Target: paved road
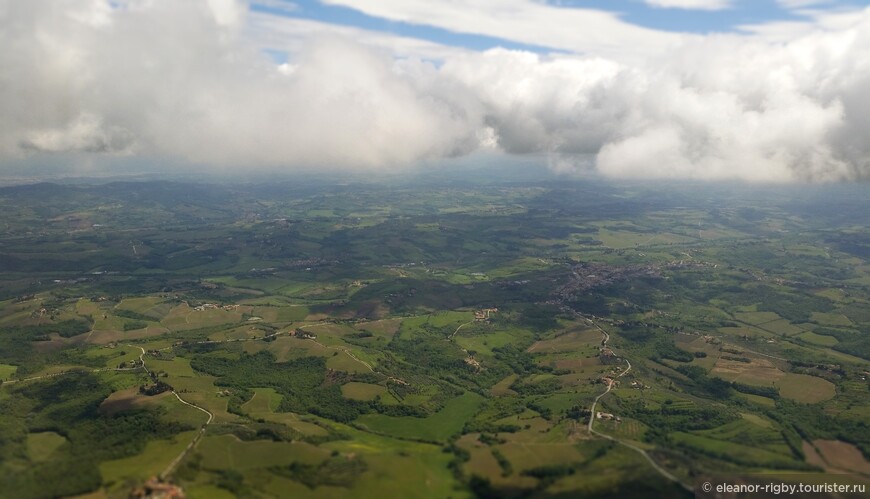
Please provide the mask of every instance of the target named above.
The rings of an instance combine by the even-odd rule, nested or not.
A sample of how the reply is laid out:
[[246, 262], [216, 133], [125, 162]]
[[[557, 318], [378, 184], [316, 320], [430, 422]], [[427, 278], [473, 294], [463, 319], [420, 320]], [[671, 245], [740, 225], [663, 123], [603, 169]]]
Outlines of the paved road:
[[207, 427], [212, 421], [214, 417], [212, 413], [201, 407], [186, 401], [179, 396], [178, 393], [173, 390], [172, 392], [179, 401], [184, 404], [197, 409], [207, 414], [208, 418], [192, 441], [188, 445], [168, 466], [160, 475], [160, 479], [166, 479], [174, 470], [181, 461], [186, 457], [189, 452], [193, 450], [206, 431]]
[[[168, 466], [158, 477], [163, 480], [170, 476], [179, 463], [184, 459], [191, 450], [193, 450], [206, 431], [208, 425], [213, 421], [214, 417], [213, 413], [197, 405], [185, 400], [173, 389], [171, 392], [181, 403], [194, 408], [206, 414], [208, 417], [207, 421], [202, 425], [199, 431], [188, 445]], [[135, 346], [141, 350], [139, 358], [141, 366], [150, 377], [151, 372], [147, 367], [145, 363], [144, 356], [146, 352], [144, 348], [140, 346]], [[132, 344], [127, 346], [134, 347]]]
[[[597, 396], [594, 400], [590, 410], [588, 429], [590, 433], [617, 443], [633, 450], [642, 455], [658, 473], [667, 479], [677, 483], [689, 492], [695, 491], [692, 487], [682, 482], [676, 477], [658, 464], [652, 458], [645, 450], [635, 445], [595, 430], [593, 426], [595, 419], [595, 412], [596, 406], [602, 397], [606, 396], [612, 389], [616, 379], [611, 379], [607, 386], [606, 390]], [[602, 347], [606, 347], [610, 338], [608, 333], [596, 323], [592, 320], [587, 318], [587, 321], [598, 329], [603, 334]], [[622, 377], [632, 370], [631, 362], [627, 359], [623, 359], [627, 362], [627, 367], [615, 377]]]
[[[194, 438], [188, 445], [170, 464], [160, 475], [160, 479], [165, 479], [173, 472], [175, 468], [195, 446], [204, 434], [208, 425], [213, 421], [214, 415], [207, 410], [197, 405], [183, 399], [176, 391], [172, 390], [173, 395], [182, 403], [205, 413], [208, 417], [207, 421], [203, 424], [200, 430]], [[150, 376], [151, 372], [147, 367], [145, 363], [144, 356], [146, 352], [144, 348], [139, 346], [127, 345], [134, 348], [139, 348], [141, 352], [139, 356], [140, 365], [132, 368], [111, 368], [95, 369], [90, 371], [84, 370], [75, 370], [65, 371], [34, 377], [17, 380], [11, 380], [3, 383], [8, 384], [51, 378], [74, 373], [89, 372], [122, 371], [130, 371], [142, 369]]]
[[[606, 390], [600, 394], [595, 398], [591, 407], [591, 415], [589, 422], [588, 428], [590, 432], [594, 432], [593, 425], [595, 410], [597, 404], [600, 399], [610, 392], [616, 380], [611, 379], [607, 386]], [[629, 366], [616, 377], [621, 377], [628, 373], [631, 369], [631, 363], [626, 359], [624, 359]]]
[[463, 327], [469, 324], [471, 324], [475, 321], [469, 321], [458, 326], [454, 332], [448, 337], [448, 340], [452, 340], [462, 327]]
[[[166, 479], [173, 472], [176, 467], [187, 455], [192, 450], [193, 450], [206, 431], [207, 427], [214, 419], [214, 415], [209, 411], [197, 405], [185, 400], [173, 389], [171, 393], [182, 403], [199, 410], [207, 415], [208, 419], [201, 427], [199, 431], [188, 445], [169, 465], [160, 475], [160, 479]], [[151, 374], [147, 368], [144, 361], [145, 349], [139, 346], [141, 353], [139, 358], [142, 366], [149, 375]]]

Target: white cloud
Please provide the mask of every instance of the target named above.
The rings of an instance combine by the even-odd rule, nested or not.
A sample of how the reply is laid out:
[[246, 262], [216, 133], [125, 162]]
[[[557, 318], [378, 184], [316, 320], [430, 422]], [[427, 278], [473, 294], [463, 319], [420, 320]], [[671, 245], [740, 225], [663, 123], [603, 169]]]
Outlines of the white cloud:
[[866, 9], [843, 9], [831, 10], [809, 9], [796, 9], [792, 13], [803, 18], [798, 20], [784, 21], [775, 21], [758, 24], [753, 24], [738, 26], [739, 30], [771, 42], [788, 42], [819, 31], [825, 31], [834, 32], [847, 30], [859, 23], [866, 15]]
[[198, 2], [129, 2], [111, 13], [110, 21], [97, 26], [88, 21], [99, 3], [36, 0], [27, 2], [0, 2], [10, 15], [0, 36], [0, 160], [38, 152], [93, 151], [180, 157], [194, 163], [259, 167], [395, 168], [426, 158], [459, 154], [476, 147], [477, 122], [468, 109], [459, 110], [433, 93], [422, 94], [389, 56], [378, 54], [349, 41], [327, 38], [311, 41], [291, 70], [282, 71], [233, 35], [244, 13], [225, 5], [208, 5]]
[[[699, 38], [641, 62], [562, 54], [544, 55], [501, 49], [480, 53], [358, 29], [239, 10], [240, 5], [129, 0], [109, 10], [105, 1], [54, 0], [0, 1], [0, 166], [48, 157], [170, 158], [176, 161], [218, 167], [368, 169], [401, 168], [431, 160], [496, 148], [509, 154], [545, 155], [552, 169], [565, 172], [594, 168], [610, 176], [790, 181], [870, 180], [870, 98], [870, 9], [832, 20], [786, 42], [763, 36], [718, 35]], [[292, 60], [279, 66], [258, 51], [262, 45], [289, 51]]]
[[837, 0], [777, 0], [777, 4], [784, 8], [789, 9], [797, 9], [812, 6], [831, 4]]
[[21, 140], [18, 145], [21, 149], [45, 152], [66, 152], [123, 153], [127, 151], [132, 144], [133, 138], [128, 130], [118, 127], [104, 127], [101, 118], [85, 112], [76, 117], [70, 122], [60, 127], [30, 130]]
[[593, 154], [598, 170], [612, 176], [724, 179], [732, 178], [759, 181], [829, 181], [870, 177], [870, 144], [865, 131], [870, 128], [870, 103], [863, 97], [870, 87], [870, 9], [847, 28], [835, 31], [819, 31], [785, 44], [735, 36], [712, 36], [699, 43], [692, 43], [641, 66], [629, 66], [605, 60], [559, 56], [544, 57], [532, 54], [498, 50], [448, 60], [441, 71], [469, 87], [485, 106], [486, 121], [494, 127], [501, 148], [514, 153], [544, 152], [556, 158], [550, 162], [565, 171], [575, 158], [578, 165], [586, 165]]
[[235, 0], [207, 0], [207, 3], [218, 25], [225, 28], [234, 29], [239, 29], [244, 22], [244, 19], [247, 12], [247, 8], [246, 3]]
[[627, 61], [665, 52], [683, 41], [689, 36], [648, 29], [625, 22], [616, 14], [602, 10], [556, 7], [534, 0], [462, 0], [440, 1], [418, 0], [324, 0], [324, 3], [352, 8], [376, 17], [422, 25], [433, 26], [454, 32], [484, 35], [517, 42], [580, 53], [593, 54]]
[[298, 54], [304, 50], [312, 38], [332, 37], [353, 40], [357, 43], [397, 57], [408, 58], [418, 58], [438, 61], [467, 52], [465, 49], [448, 46], [416, 38], [404, 37], [352, 27], [332, 24], [306, 19], [271, 15], [264, 13], [253, 12], [248, 14], [248, 23], [246, 34], [249, 41], [259, 48], [283, 51], [291, 55]]
[[659, 8], [673, 8], [697, 10], [720, 10], [732, 7], [732, 0], [643, 0], [648, 5]]

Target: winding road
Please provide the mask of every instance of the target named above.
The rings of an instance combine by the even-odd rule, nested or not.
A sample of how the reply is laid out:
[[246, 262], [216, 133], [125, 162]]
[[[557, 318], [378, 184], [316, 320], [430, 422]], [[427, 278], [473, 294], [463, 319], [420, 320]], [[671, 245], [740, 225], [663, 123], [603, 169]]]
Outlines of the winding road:
[[[675, 482], [685, 489], [690, 492], [694, 492], [694, 488], [684, 483], [657, 463], [645, 450], [633, 444], [598, 431], [592, 427], [596, 418], [596, 406], [600, 400], [611, 391], [616, 379], [611, 379], [607, 386], [606, 390], [597, 396], [594, 400], [591, 407], [589, 417], [588, 430], [590, 434], [598, 436], [622, 445], [635, 451], [642, 455], [659, 474], [671, 481]], [[608, 333], [596, 323], [592, 319], [586, 318], [588, 322], [599, 330], [603, 334], [602, 348], [606, 347], [610, 338]], [[619, 373], [616, 378], [622, 377], [628, 373], [632, 368], [630, 361], [624, 358], [627, 365], [626, 369]]]
[[188, 445], [168, 466], [160, 475], [160, 480], [165, 480], [174, 470], [177, 466], [186, 456], [189, 452], [193, 450], [206, 431], [207, 427], [212, 421], [214, 417], [212, 413], [201, 407], [186, 401], [179, 396], [178, 393], [173, 390], [172, 392], [179, 401], [184, 404], [199, 410], [207, 414], [208, 418], [192, 441]]
[[[214, 414], [204, 408], [184, 399], [174, 389], [170, 391], [181, 403], [203, 412], [208, 418], [191, 441], [179, 455], [174, 458], [163, 472], [158, 476], [162, 480], [167, 479], [175, 470], [181, 461], [193, 450], [204, 435], [208, 426], [214, 421]], [[146, 350], [140, 346], [127, 344], [132, 348], [138, 348], [141, 352], [139, 356], [139, 366], [128, 368], [105, 368], [89, 370], [80, 369], [64, 371], [28, 378], [4, 381], [0, 384], [9, 384], [57, 377], [69, 374], [85, 372], [125, 371], [144, 370], [150, 377], [153, 373], [147, 368], [145, 360]], [[287, 331], [279, 331], [260, 338], [245, 338], [221, 340], [205, 340], [194, 342], [198, 344], [226, 343], [237, 342], [256, 341], [290, 333]], [[327, 346], [309, 337], [309, 340], [325, 348], [330, 349], [340, 350], [372, 372], [376, 372], [372, 365], [356, 357], [348, 348]], [[407, 385], [407, 381], [387, 375], [388, 380]], [[302, 326], [300, 328], [312, 327], [329, 324], [328, 321]], [[173, 348], [171, 346], [162, 350]]]
[[[181, 403], [194, 408], [206, 414], [208, 417], [207, 421], [201, 426], [200, 430], [194, 437], [184, 450], [175, 458], [159, 476], [160, 480], [164, 480], [170, 476], [180, 462], [186, 457], [189, 452], [193, 450], [206, 431], [208, 425], [214, 420], [214, 414], [202, 407], [185, 400], [172, 388], [171, 392]], [[144, 358], [146, 352], [144, 348], [140, 346], [127, 345], [141, 350], [139, 358], [141, 366], [149, 376], [153, 375], [147, 367]]]
[[[184, 450], [179, 454], [159, 476], [161, 480], [166, 479], [174, 470], [177, 466], [196, 445], [205, 433], [208, 425], [212, 423], [215, 415], [202, 407], [185, 400], [173, 389], [171, 392], [181, 403], [194, 408], [206, 414], [208, 417], [207, 421], [201, 426], [200, 430]], [[3, 384], [9, 384], [57, 377], [69, 374], [86, 372], [127, 371], [132, 371], [142, 369], [151, 377], [151, 371], [147, 368], [144, 358], [146, 351], [142, 346], [127, 345], [133, 348], [139, 348], [141, 352], [139, 358], [140, 365], [135, 367], [127, 368], [110, 368], [94, 369], [89, 371], [85, 370], [73, 370], [65, 371], [28, 378], [4, 381]]]

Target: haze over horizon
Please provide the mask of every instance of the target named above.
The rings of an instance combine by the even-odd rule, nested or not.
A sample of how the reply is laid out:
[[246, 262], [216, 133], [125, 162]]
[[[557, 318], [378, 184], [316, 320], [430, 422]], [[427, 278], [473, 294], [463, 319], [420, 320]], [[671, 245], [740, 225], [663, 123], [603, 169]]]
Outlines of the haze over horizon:
[[528, 158], [559, 173], [595, 172], [608, 177], [795, 182], [867, 181], [870, 177], [870, 12], [867, 2], [796, 0], [626, 0], [613, 2], [506, 0], [328, 0], [318, 1], [0, 0], [0, 177], [52, 166], [65, 173], [132, 171], [157, 162], [175, 170], [392, 172], [434, 167], [449, 158]]

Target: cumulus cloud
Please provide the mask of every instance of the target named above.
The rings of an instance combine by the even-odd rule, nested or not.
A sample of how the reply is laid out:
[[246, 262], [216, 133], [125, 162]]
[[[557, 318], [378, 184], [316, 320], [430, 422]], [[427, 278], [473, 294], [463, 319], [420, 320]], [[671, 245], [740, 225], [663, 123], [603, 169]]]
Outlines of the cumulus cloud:
[[755, 180], [760, 181], [829, 181], [868, 178], [870, 150], [867, 139], [868, 105], [859, 97], [870, 88], [870, 67], [862, 55], [870, 52], [868, 18], [852, 29], [834, 34], [817, 34], [783, 46], [732, 37], [712, 37], [702, 43], [689, 45], [643, 67], [631, 67], [600, 59], [555, 57], [496, 50], [447, 61], [441, 71], [471, 88], [485, 106], [486, 122], [494, 127], [500, 148], [513, 153], [544, 151], [555, 157], [549, 162], [562, 172], [576, 164], [585, 169], [592, 154], [599, 171], [611, 176]]
[[[127, 158], [160, 157], [217, 167], [391, 169], [483, 150], [542, 157], [553, 170], [565, 173], [593, 169], [610, 176], [778, 181], [870, 180], [870, 8], [782, 41], [763, 36], [720, 35], [704, 37], [639, 60], [566, 54], [545, 55], [505, 49], [476, 52], [348, 28], [323, 29], [314, 21], [289, 20], [285, 26], [232, 0], [200, 2], [156, 2], [149, 0], [0, 0], [0, 166], [32, 157], [68, 155]], [[263, 45], [290, 52], [290, 60], [281, 65], [262, 54]]]
[[238, 36], [246, 11], [234, 0], [212, 0], [208, 2], [157, 2], [129, 0], [110, 6], [107, 1], [39, 0], [24, 2], [2, 0], [4, 27], [0, 34], [0, 156], [14, 157], [33, 152], [93, 151], [178, 156], [195, 163], [221, 165], [392, 168], [422, 159], [460, 154], [474, 148], [478, 127], [469, 107], [461, 109], [431, 93], [422, 94], [407, 76], [399, 73], [391, 57], [345, 40], [330, 38], [310, 40], [294, 64], [280, 69]]
[[82, 113], [69, 123], [64, 126], [52, 128], [34, 129], [25, 134], [19, 143], [20, 148], [37, 152], [85, 152], [100, 153], [111, 152], [122, 153], [128, 150], [132, 143], [133, 138], [130, 132], [120, 127], [105, 127], [99, 117], [86, 113]]

